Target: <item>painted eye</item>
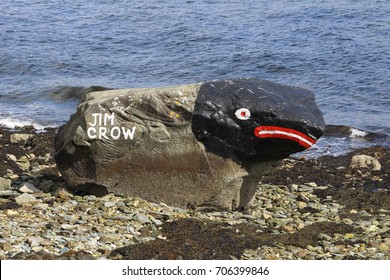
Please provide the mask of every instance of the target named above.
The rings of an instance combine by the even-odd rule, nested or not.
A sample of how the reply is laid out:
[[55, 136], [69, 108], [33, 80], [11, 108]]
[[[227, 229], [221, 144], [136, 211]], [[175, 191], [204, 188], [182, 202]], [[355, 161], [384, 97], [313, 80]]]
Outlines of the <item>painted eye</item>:
[[245, 108], [240, 108], [242, 109], [238, 109], [235, 113], [236, 117], [241, 120], [248, 120], [251, 116], [251, 114], [249, 110]]

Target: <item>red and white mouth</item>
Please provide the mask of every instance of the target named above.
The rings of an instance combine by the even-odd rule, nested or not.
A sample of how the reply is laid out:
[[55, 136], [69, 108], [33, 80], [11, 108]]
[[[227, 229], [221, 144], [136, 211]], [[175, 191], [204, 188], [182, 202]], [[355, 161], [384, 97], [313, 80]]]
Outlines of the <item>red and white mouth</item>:
[[255, 128], [254, 133], [256, 137], [264, 139], [265, 138], [275, 138], [286, 139], [294, 141], [305, 148], [309, 148], [314, 144], [316, 143], [316, 139], [315, 139], [296, 130], [290, 128], [286, 128], [277, 126], [259, 126]]

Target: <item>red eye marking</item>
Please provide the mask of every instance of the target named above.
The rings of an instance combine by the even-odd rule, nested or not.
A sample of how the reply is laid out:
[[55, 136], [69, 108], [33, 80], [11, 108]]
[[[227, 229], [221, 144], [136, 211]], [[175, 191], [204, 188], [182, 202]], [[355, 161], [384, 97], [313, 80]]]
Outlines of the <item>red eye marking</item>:
[[254, 133], [258, 138], [275, 138], [286, 139], [294, 141], [305, 148], [309, 148], [314, 144], [316, 143], [316, 139], [313, 138], [298, 131], [293, 129], [276, 126], [259, 126], [255, 128]]
[[251, 116], [251, 114], [249, 110], [245, 108], [240, 108], [242, 109], [238, 109], [235, 113], [236, 117], [241, 120], [248, 120]]

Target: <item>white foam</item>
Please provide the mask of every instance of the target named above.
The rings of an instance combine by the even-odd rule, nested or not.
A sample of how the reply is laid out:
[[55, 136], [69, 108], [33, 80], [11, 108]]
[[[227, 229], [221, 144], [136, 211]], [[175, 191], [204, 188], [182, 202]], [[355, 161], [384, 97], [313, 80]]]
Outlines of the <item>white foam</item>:
[[363, 131], [355, 128], [351, 128], [350, 131], [350, 137], [363, 137], [367, 136], [368, 132]]
[[51, 127], [49, 126], [45, 126], [36, 122], [28, 120], [24, 120], [16, 119], [8, 117], [4, 117], [6, 118], [0, 118], [0, 126], [3, 126], [10, 129], [14, 129], [17, 127], [32, 126], [37, 130], [43, 130], [47, 127]]

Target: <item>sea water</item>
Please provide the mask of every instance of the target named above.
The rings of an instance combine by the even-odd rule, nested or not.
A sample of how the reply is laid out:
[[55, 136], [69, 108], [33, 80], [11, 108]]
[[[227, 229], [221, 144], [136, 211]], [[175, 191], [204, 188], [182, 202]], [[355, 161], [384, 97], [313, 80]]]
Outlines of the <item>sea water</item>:
[[66, 122], [75, 111], [82, 94], [92, 86], [98, 86], [110, 88], [151, 87], [184, 84], [217, 79], [254, 77], [307, 88], [315, 93], [317, 102], [324, 115], [327, 124], [352, 126], [367, 131], [390, 134], [390, 1], [384, 0], [289, 0], [271, 1], [259, 0], [173, 1], [93, 0], [86, 1], [66, 0], [0, 0], [0, 124], [11, 126], [33, 124], [38, 127], [57, 126]]

